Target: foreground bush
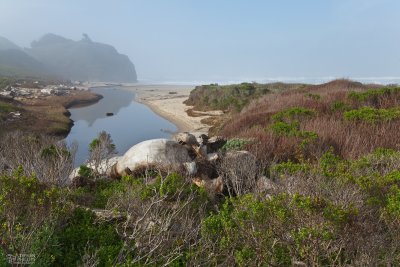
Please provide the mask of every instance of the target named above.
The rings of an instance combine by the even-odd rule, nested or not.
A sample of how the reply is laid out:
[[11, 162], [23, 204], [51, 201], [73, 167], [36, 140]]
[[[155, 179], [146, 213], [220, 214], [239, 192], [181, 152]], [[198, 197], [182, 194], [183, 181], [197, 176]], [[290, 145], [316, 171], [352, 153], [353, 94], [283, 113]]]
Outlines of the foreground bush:
[[0, 175], [0, 227], [1, 247], [4, 255], [9, 254], [13, 255], [24, 254], [35, 254], [41, 264], [47, 265], [52, 264], [58, 252], [57, 247], [57, 242], [53, 237], [55, 231], [60, 217], [66, 210], [60, 188], [48, 186], [40, 182], [34, 174], [30, 175], [25, 175], [22, 166], [9, 175]]
[[201, 249], [204, 261], [216, 265], [257, 266], [261, 265], [286, 266], [297, 264], [308, 266], [374, 266], [391, 264], [395, 265], [400, 264], [400, 201], [399, 197], [400, 181], [400, 152], [381, 149], [356, 161], [346, 161], [329, 152], [324, 155], [316, 165], [308, 163], [281, 163], [272, 168], [270, 178], [275, 180], [278, 185], [273, 195], [249, 194], [227, 199], [219, 212], [204, 219], [202, 226]]

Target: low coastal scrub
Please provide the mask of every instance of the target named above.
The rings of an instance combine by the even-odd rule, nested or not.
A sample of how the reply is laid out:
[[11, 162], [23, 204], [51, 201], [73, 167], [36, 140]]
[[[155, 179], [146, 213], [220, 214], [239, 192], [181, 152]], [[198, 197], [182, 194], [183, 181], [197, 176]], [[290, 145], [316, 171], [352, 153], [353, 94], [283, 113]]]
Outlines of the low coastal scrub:
[[389, 109], [378, 109], [370, 107], [363, 107], [361, 108], [356, 110], [352, 110], [344, 112], [344, 118], [351, 121], [363, 121], [371, 123], [381, 122], [385, 122], [393, 120], [398, 119], [400, 118], [400, 108], [398, 107], [393, 108]]
[[235, 138], [228, 140], [226, 144], [222, 147], [222, 151], [237, 150], [243, 150], [247, 144], [251, 142], [251, 140], [242, 139], [238, 138]]
[[300, 88], [304, 85], [299, 84], [295, 84], [273, 83], [269, 84], [247, 83], [243, 83], [235, 85], [222, 85], [214, 84], [198, 86], [190, 93], [189, 99], [184, 102], [188, 105], [192, 105], [195, 109], [204, 111], [209, 110], [240, 111], [252, 100], [257, 98], [263, 95], [268, 94], [273, 92], [291, 90]]
[[0, 210], [2, 250], [0, 262], [6, 263], [6, 254], [31, 253], [37, 256], [33, 266], [75, 266], [93, 263], [102, 266], [118, 265], [129, 266], [218, 266], [256, 266], [265, 264], [278, 266], [303, 265], [358, 266], [400, 264], [400, 152], [381, 148], [356, 160], [346, 160], [335, 154], [331, 149], [315, 161], [285, 162], [275, 163], [265, 170], [266, 179], [274, 182], [274, 186], [266, 194], [254, 189], [239, 194], [210, 199], [206, 190], [192, 185], [184, 175], [177, 173], [163, 174], [157, 171], [148, 173], [141, 177], [126, 176], [119, 180], [97, 180], [82, 187], [59, 188], [42, 182], [33, 175], [25, 175], [26, 171], [22, 168], [0, 176], [0, 196], [2, 200]]
[[300, 131], [300, 121], [305, 118], [310, 117], [315, 115], [315, 112], [313, 110], [304, 108], [295, 107], [293, 108], [287, 109], [276, 114], [271, 117], [273, 122], [270, 127], [273, 131], [275, 133], [278, 135], [292, 136], [296, 136], [301, 137], [307, 135], [305, 132]]
[[361, 102], [365, 102], [375, 104], [385, 97], [398, 97], [400, 93], [400, 87], [386, 87], [388, 88], [375, 89], [371, 89], [364, 92], [350, 92], [348, 96], [349, 98], [350, 99]]
[[[276, 160], [288, 160], [297, 161], [303, 158], [315, 160], [331, 147], [343, 158], [356, 158], [371, 152], [380, 147], [399, 149], [398, 144], [394, 141], [400, 138], [399, 130], [400, 126], [399, 114], [400, 98], [398, 87], [389, 86], [381, 88], [370, 88], [362, 84], [344, 80], [340, 80], [321, 85], [303, 87], [299, 89], [280, 93], [266, 95], [252, 102], [240, 113], [227, 119], [218, 133], [229, 138], [238, 138], [256, 140], [247, 147], [252, 152], [263, 162], [270, 162]], [[316, 94], [320, 97], [310, 97], [309, 94]], [[307, 143], [302, 142], [308, 137]]]
[[[7, 266], [8, 255], [34, 254], [33, 266], [400, 266], [400, 175], [399, 120], [379, 118], [371, 124], [368, 120], [347, 118], [345, 114], [360, 113], [379, 110], [393, 111], [397, 108], [396, 99], [381, 99], [375, 103], [355, 100], [348, 96], [352, 91], [361, 93], [369, 89], [358, 83], [336, 81], [325, 85], [303, 87], [289, 92], [269, 94], [248, 105], [224, 124], [221, 133], [230, 139], [219, 153], [242, 156], [220, 158], [215, 171], [225, 184], [224, 191], [216, 193], [206, 186], [198, 187], [191, 181], [196, 178], [184, 172], [151, 168], [115, 179], [103, 179], [99, 173], [84, 167], [79, 168], [79, 178], [67, 187], [65, 182], [72, 170], [75, 148], [49, 137], [12, 133], [0, 139], [0, 264]], [[90, 145], [91, 157], [99, 162], [115, 152], [111, 136], [103, 132]], [[254, 154], [234, 151], [248, 149]], [[321, 96], [311, 98], [308, 93]]]

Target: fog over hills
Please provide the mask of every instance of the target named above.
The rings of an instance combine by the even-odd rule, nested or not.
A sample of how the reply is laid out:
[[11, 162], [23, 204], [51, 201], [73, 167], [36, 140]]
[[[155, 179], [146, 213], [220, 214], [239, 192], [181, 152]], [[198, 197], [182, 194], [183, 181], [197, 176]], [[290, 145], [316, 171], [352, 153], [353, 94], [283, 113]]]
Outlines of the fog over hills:
[[5, 38], [1, 36], [0, 37], [0, 50], [6, 50], [13, 49], [20, 50], [21, 48], [6, 38]]
[[45, 76], [50, 75], [54, 73], [42, 63], [37, 60], [29, 55], [21, 48], [9, 40], [5, 38], [0, 36], [0, 75], [9, 76], [21, 75], [26, 76]]
[[33, 41], [30, 48], [22, 49], [10, 41], [0, 36], [0, 74], [5, 75], [39, 75], [43, 74], [58, 75], [64, 78], [73, 80], [90, 81], [131, 82], [136, 82], [137, 78], [134, 65], [126, 55], [119, 54], [113, 46], [105, 44], [93, 42], [85, 33], [81, 41], [75, 41], [53, 34], [46, 34], [37, 41]]

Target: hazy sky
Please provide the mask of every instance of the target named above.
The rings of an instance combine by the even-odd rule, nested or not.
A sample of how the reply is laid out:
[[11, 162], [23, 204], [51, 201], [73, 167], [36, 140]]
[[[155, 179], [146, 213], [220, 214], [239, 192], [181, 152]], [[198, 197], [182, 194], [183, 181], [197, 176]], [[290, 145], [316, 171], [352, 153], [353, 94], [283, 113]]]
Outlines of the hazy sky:
[[82, 33], [86, 33], [95, 41], [111, 44], [120, 52], [128, 55], [135, 65], [140, 80], [169, 80], [173, 81], [204, 80], [231, 80], [285, 77], [311, 77], [330, 76], [337, 77], [400, 76], [400, 0], [212, 0], [116, 0], [112, 1], [88, 0], [0, 0], [0, 34], [21, 46], [29, 46], [31, 41], [51, 32], [76, 40], [81, 39]]

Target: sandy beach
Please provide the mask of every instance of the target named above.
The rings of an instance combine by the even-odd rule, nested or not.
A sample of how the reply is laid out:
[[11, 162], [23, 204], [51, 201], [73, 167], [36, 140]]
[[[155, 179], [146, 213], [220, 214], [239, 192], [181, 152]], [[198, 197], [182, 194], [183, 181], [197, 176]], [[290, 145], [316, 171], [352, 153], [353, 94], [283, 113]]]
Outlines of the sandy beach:
[[210, 117], [211, 116], [218, 116], [222, 114], [222, 111], [202, 112], [198, 112], [195, 117], [188, 115], [186, 111], [192, 108], [192, 106], [188, 106], [183, 103], [188, 98], [190, 91], [194, 89], [195, 86], [191, 85], [144, 85], [138, 84], [136, 85], [126, 85], [122, 87], [126, 90], [133, 90], [136, 94], [136, 101], [144, 104], [151, 108], [155, 113], [176, 125], [179, 131], [198, 132], [207, 133], [211, 126], [202, 122], [202, 120]]

